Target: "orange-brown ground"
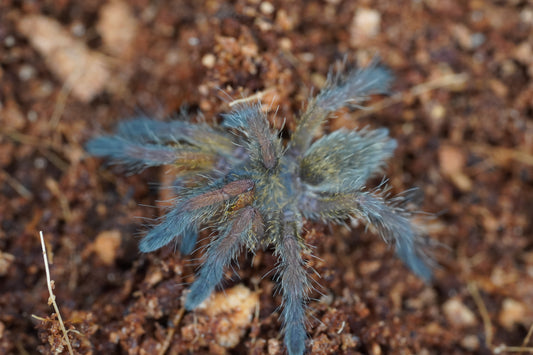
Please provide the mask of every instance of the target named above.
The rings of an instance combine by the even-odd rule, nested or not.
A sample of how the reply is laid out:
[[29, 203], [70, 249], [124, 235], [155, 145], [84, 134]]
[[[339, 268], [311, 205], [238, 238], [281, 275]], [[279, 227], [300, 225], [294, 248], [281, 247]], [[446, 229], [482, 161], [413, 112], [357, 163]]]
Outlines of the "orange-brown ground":
[[[380, 239], [358, 226], [352, 229], [307, 224], [307, 241], [316, 246], [311, 264], [320, 275], [320, 290], [310, 303], [308, 351], [314, 354], [490, 354], [509, 346], [521, 346], [533, 319], [533, 46], [533, 2], [525, 1], [406, 0], [402, 1], [199, 1], [27, 1], [3, 0], [0, 9], [0, 353], [67, 353], [48, 296], [38, 231], [43, 229], [52, 261], [51, 271], [58, 303], [67, 327], [79, 331], [68, 333], [77, 354], [121, 354], [283, 354], [277, 310], [280, 296], [273, 297], [274, 283], [266, 274], [276, 263], [268, 250], [254, 257], [243, 255], [238, 275], [225, 284], [231, 298], [226, 305], [213, 302], [195, 313], [182, 313], [182, 294], [194, 277], [195, 262], [177, 255], [170, 247], [146, 256], [137, 251], [138, 237], [145, 219], [159, 216], [158, 201], [170, 197], [166, 191], [158, 192], [154, 184], [172, 181], [172, 173], [152, 169], [131, 177], [118, 168], [106, 169], [101, 161], [86, 156], [82, 147], [89, 137], [111, 129], [119, 120], [141, 113], [161, 118], [175, 114], [184, 105], [193, 113], [201, 111], [209, 122], [220, 120], [219, 112], [228, 112], [228, 96], [237, 99], [256, 94], [278, 111], [271, 124], [290, 130], [311, 89], [321, 87], [331, 64], [347, 55], [350, 60], [364, 64], [378, 54], [397, 76], [392, 96], [372, 100], [367, 111], [339, 112], [324, 130], [365, 126], [388, 127], [400, 145], [387, 173], [396, 192], [415, 186], [425, 193], [422, 209], [438, 216], [428, 227], [433, 238], [451, 248], [438, 250], [435, 283], [427, 286], [407, 271]], [[232, 324], [231, 334], [222, 334], [223, 324]], [[247, 311], [233, 305], [247, 299]]]

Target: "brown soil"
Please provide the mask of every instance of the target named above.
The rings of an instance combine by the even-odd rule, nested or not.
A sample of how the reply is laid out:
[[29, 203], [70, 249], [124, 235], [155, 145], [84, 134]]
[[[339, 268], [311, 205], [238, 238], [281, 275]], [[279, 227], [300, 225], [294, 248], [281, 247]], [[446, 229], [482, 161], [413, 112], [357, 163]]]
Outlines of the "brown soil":
[[[377, 55], [396, 75], [393, 95], [370, 100], [368, 111], [342, 111], [324, 128], [387, 127], [400, 144], [387, 172], [395, 192], [418, 186], [424, 193], [423, 210], [437, 215], [429, 226], [430, 236], [450, 249], [439, 248], [434, 283], [425, 285], [408, 271], [381, 240], [361, 227], [347, 228], [307, 223], [307, 241], [316, 246], [311, 265], [322, 277], [310, 303], [307, 350], [311, 354], [487, 354], [513, 351], [505, 346], [533, 346], [526, 337], [533, 320], [533, 14], [532, 1], [405, 0], [401, 1], [283, 1], [239, 0], [229, 3], [214, 1], [28, 1], [2, 0], [0, 9], [0, 353], [68, 353], [48, 295], [38, 231], [44, 231], [59, 308], [67, 327], [75, 354], [284, 354], [278, 315], [279, 295], [273, 296], [274, 284], [270, 276], [261, 278], [276, 265], [270, 250], [242, 257], [237, 275], [227, 282], [228, 296], [252, 298], [250, 312], [243, 315], [232, 306], [215, 310], [216, 297], [206, 309], [182, 313], [182, 295], [194, 277], [196, 259], [182, 257], [169, 247], [148, 255], [138, 253], [137, 243], [147, 221], [161, 214], [158, 201], [170, 197], [155, 186], [172, 180], [171, 173], [152, 168], [136, 176], [87, 156], [82, 146], [91, 137], [109, 130], [120, 120], [142, 113], [159, 118], [171, 116], [185, 106], [190, 113], [201, 111], [209, 122], [220, 121], [220, 113], [229, 111], [228, 101], [260, 93], [263, 102], [279, 109], [271, 124], [290, 131], [311, 90], [322, 86], [329, 67], [343, 57], [363, 65]], [[224, 335], [221, 324], [236, 324], [231, 334]]]

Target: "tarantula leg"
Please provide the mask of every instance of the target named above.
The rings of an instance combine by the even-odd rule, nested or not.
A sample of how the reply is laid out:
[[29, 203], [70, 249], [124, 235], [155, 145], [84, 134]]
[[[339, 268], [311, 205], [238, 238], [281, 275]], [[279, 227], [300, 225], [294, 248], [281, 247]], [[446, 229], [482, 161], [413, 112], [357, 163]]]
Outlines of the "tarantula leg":
[[249, 235], [252, 230], [255, 216], [257, 212], [253, 207], [249, 206], [237, 211], [235, 216], [228, 225], [224, 226], [224, 230], [219, 235], [208, 247], [205, 261], [202, 265], [196, 279], [192, 285], [186, 299], [185, 306], [186, 310], [193, 310], [209, 296], [222, 279], [225, 267], [234, 259], [241, 248], [251, 236]]
[[214, 147], [223, 148], [228, 151], [232, 150], [233, 146], [228, 135], [222, 133], [205, 124], [195, 124], [182, 120], [175, 120], [167, 122], [159, 121], [141, 117], [132, 120], [120, 122], [117, 128], [117, 135], [132, 141], [141, 143], [174, 144], [178, 142], [185, 142], [191, 145], [197, 146]]
[[339, 222], [349, 217], [354, 216], [361, 219], [374, 228], [381, 237], [387, 242], [392, 241], [395, 246], [398, 257], [416, 274], [426, 282], [432, 278], [431, 261], [424, 249], [424, 241], [421, 236], [421, 232], [413, 222], [411, 213], [403, 207], [406, 201], [405, 197], [400, 195], [388, 200], [378, 192], [359, 192], [320, 195], [309, 193], [299, 202], [304, 206], [305, 217], [310, 219]]
[[385, 160], [391, 157], [396, 146], [396, 142], [388, 137], [388, 129], [378, 129], [374, 130], [362, 129], [358, 131], [339, 130], [318, 139], [309, 147], [300, 163], [300, 176], [314, 192], [322, 192], [351, 191], [360, 189], [369, 177], [381, 171], [385, 164]]
[[179, 240], [180, 248], [180, 252], [182, 255], [186, 255], [190, 254], [193, 250], [196, 244], [198, 236], [198, 232], [197, 227], [193, 225], [188, 225], [182, 233]]
[[191, 232], [197, 228], [198, 222], [203, 217], [207, 215], [206, 211], [201, 211], [183, 212], [177, 207], [165, 216], [165, 220], [151, 229], [143, 238], [139, 244], [140, 251], [144, 253], [148, 253], [156, 250], [170, 243], [172, 240], [177, 239], [178, 244], [180, 244], [180, 250], [185, 254], [188, 249], [192, 250], [194, 245], [191, 246], [192, 240], [198, 237]]
[[178, 153], [175, 148], [156, 144], [139, 143], [133, 142], [117, 136], [106, 136], [93, 139], [87, 143], [86, 148], [89, 153], [94, 156], [111, 158], [115, 163], [122, 163], [134, 168], [140, 168], [152, 166], [157, 166], [171, 164], [176, 160]]
[[227, 200], [238, 195], [248, 192], [252, 190], [254, 186], [254, 182], [249, 179], [244, 179], [231, 182], [219, 189], [213, 190], [192, 198], [187, 201], [183, 207], [184, 211], [194, 210]]
[[367, 95], [387, 92], [390, 84], [392, 80], [392, 76], [388, 70], [379, 66], [374, 62], [369, 67], [349, 70], [345, 73], [341, 72], [334, 74], [331, 71], [328, 75], [326, 87], [321, 90], [317, 97], [311, 100], [296, 129], [292, 137], [289, 153], [294, 156], [307, 150], [313, 138], [315, 132], [327, 118], [330, 113], [343, 107], [357, 105], [364, 101]]
[[126, 165], [133, 169], [141, 169], [146, 167], [166, 165], [173, 165], [184, 171], [204, 170], [214, 166], [222, 158], [216, 153], [199, 151], [195, 148], [190, 146], [169, 146], [158, 144], [133, 142], [118, 136], [107, 136], [95, 138], [89, 141], [86, 147], [87, 151], [94, 156], [111, 158], [114, 163], [121, 163]]
[[129, 166], [133, 169], [141, 169], [147, 167], [173, 164], [186, 170], [207, 170], [224, 163], [223, 157], [230, 157], [235, 148], [228, 134], [214, 129], [205, 124], [193, 124], [182, 121], [161, 122], [144, 118], [139, 118], [133, 120], [120, 123], [117, 127], [115, 135], [104, 136], [93, 139], [88, 142], [86, 147], [88, 152], [95, 156], [112, 158], [113, 163], [121, 163]]
[[249, 127], [251, 134], [257, 141], [259, 145], [262, 159], [264, 165], [267, 169], [271, 169], [276, 165], [277, 161], [278, 155], [275, 148], [275, 142], [271, 133], [267, 119], [261, 110], [260, 114], [255, 116], [249, 119]]
[[240, 128], [242, 132], [248, 135], [253, 149], [260, 158], [263, 165], [266, 169], [271, 169], [277, 164], [281, 151], [279, 139], [276, 134], [272, 133], [269, 126], [268, 120], [259, 103], [254, 105], [243, 104], [236, 107], [231, 113], [224, 115], [224, 126], [234, 128]]
[[183, 151], [176, 157], [172, 164], [185, 171], [191, 171], [203, 169], [208, 169], [214, 166], [219, 158], [217, 155], [211, 152], [189, 151]]
[[150, 230], [140, 242], [139, 247], [141, 251], [147, 253], [158, 249], [166, 245], [178, 236], [188, 235], [187, 240], [181, 240], [186, 251], [190, 247], [195, 247], [191, 244], [194, 237], [190, 234], [191, 228], [195, 228], [200, 223], [213, 215], [222, 202], [246, 192], [251, 191], [255, 185], [252, 180], [245, 179], [231, 182], [219, 189], [213, 190], [191, 197], [183, 202], [177, 204], [166, 216], [164, 221]]
[[282, 294], [283, 304], [282, 318], [284, 335], [284, 341], [290, 355], [300, 355], [304, 353], [305, 347], [306, 332], [305, 327], [305, 306], [307, 298], [307, 293], [309, 289], [309, 282], [305, 268], [305, 263], [301, 255], [302, 251], [302, 246], [298, 238], [299, 232], [294, 224], [285, 224], [283, 232], [284, 234], [276, 251], [279, 258], [279, 269], [278, 280]]
[[406, 202], [403, 196], [398, 196], [388, 201], [384, 200], [383, 196], [369, 193], [362, 193], [357, 195], [355, 201], [358, 204], [355, 215], [365, 220], [375, 228], [380, 236], [386, 241], [393, 240], [396, 248], [396, 254], [415, 274], [428, 283], [432, 278], [431, 261], [424, 249], [423, 240], [421, 237], [421, 232], [411, 220], [412, 215], [402, 207]]

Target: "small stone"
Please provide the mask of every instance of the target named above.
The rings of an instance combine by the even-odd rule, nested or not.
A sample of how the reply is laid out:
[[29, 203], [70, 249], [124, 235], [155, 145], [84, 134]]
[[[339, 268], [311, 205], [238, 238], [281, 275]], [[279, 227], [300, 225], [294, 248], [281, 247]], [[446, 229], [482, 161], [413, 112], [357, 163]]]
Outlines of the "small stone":
[[253, 292], [248, 288], [241, 284], [239, 284], [230, 289], [212, 295], [205, 301], [198, 306], [196, 310], [203, 310], [213, 322], [212, 327], [214, 336], [218, 345], [227, 348], [232, 348], [238, 344], [246, 329], [250, 325], [254, 311], [259, 301], [259, 297], [257, 293]]
[[279, 40], [279, 44], [280, 48], [286, 51], [290, 51], [292, 48], [292, 41], [288, 38], [282, 38]]
[[496, 79], [492, 79], [488, 81], [488, 87], [499, 97], [503, 99], [507, 97], [509, 90], [507, 86], [502, 82]]
[[478, 47], [485, 42], [485, 38], [483, 34], [479, 33], [473, 33], [465, 26], [461, 24], [458, 24], [452, 27], [452, 35], [462, 48], [466, 50], [470, 50], [474, 49]]
[[526, 7], [525, 9], [521, 11], [520, 16], [520, 20], [524, 23], [529, 25], [533, 25], [533, 9], [531, 8]]
[[370, 349], [370, 354], [373, 355], [381, 355], [383, 353], [380, 345], [376, 342], [375, 342], [371, 344]]
[[466, 162], [466, 158], [462, 150], [456, 147], [450, 146], [442, 146], [439, 150], [439, 157], [440, 167], [443, 174], [450, 178], [456, 187], [463, 191], [469, 191], [472, 187], [472, 181], [463, 171]]
[[464, 348], [469, 351], [475, 351], [479, 349], [480, 342], [479, 341], [478, 337], [475, 335], [466, 335], [461, 341], [461, 346]]
[[216, 58], [213, 54], [209, 53], [205, 55], [204, 55], [201, 60], [202, 65], [210, 69], [213, 68], [216, 62]]
[[443, 306], [443, 311], [449, 323], [454, 327], [461, 328], [473, 326], [477, 324], [477, 320], [474, 313], [460, 300], [456, 298], [454, 298], [445, 302]]
[[431, 108], [430, 114], [431, 118], [435, 120], [439, 120], [443, 119], [446, 113], [446, 110], [443, 105], [437, 104]]
[[441, 170], [444, 174], [448, 175], [452, 175], [461, 172], [465, 164], [466, 159], [463, 153], [459, 148], [451, 146], [442, 146], [439, 151], [439, 158]]
[[513, 326], [520, 323], [525, 323], [525, 319], [527, 312], [527, 308], [524, 304], [520, 302], [510, 298], [506, 298], [503, 302], [502, 308], [499, 314], [498, 319], [499, 323], [508, 330], [512, 330]]
[[356, 348], [359, 342], [359, 338], [355, 336], [356, 335], [343, 333], [342, 335], [341, 333], [342, 350], [352, 349]]
[[4, 45], [7, 47], [12, 47], [14, 46], [16, 42], [14, 37], [10, 35], [4, 39]]
[[6, 253], [0, 251], [0, 276], [2, 276], [6, 275], [9, 268], [12, 264], [15, 259], [14, 255]]
[[290, 31], [294, 29], [295, 22], [284, 9], [280, 9], [277, 13], [275, 23], [284, 31]]
[[532, 45], [528, 41], [524, 41], [524, 42], [520, 44], [515, 48], [514, 53], [514, 58], [522, 63], [522, 64], [527, 65], [533, 63], [533, 49]]
[[18, 74], [21, 81], [26, 81], [34, 77], [36, 73], [36, 71], [34, 67], [25, 64], [20, 67]]
[[91, 50], [81, 41], [75, 37], [56, 20], [42, 15], [33, 14], [20, 17], [17, 23], [17, 28], [29, 41], [32, 46], [43, 56], [48, 67], [63, 83], [69, 86], [71, 94], [82, 102], [88, 102], [105, 89], [112, 75], [103, 56], [96, 52]]
[[281, 346], [279, 340], [273, 338], [268, 340], [268, 345], [267, 347], [268, 351], [268, 355], [275, 355], [280, 354], [281, 350]]
[[86, 34], [86, 30], [87, 30], [84, 24], [76, 21], [76, 22], [71, 25], [70, 28], [72, 34], [77, 37], [82, 37]]
[[370, 39], [378, 35], [379, 33], [381, 21], [381, 15], [378, 11], [364, 8], [360, 8], [355, 15], [352, 22], [350, 30], [351, 39], [350, 43], [354, 46], [358, 46], [366, 42]]
[[102, 7], [100, 11], [100, 16], [97, 28], [107, 49], [113, 54], [119, 56], [123, 56], [129, 54], [129, 51], [137, 33], [137, 21], [132, 12], [127, 2], [119, 1], [111, 1]]
[[255, 22], [254, 20], [254, 25], [255, 25], [263, 32], [270, 31], [272, 28], [272, 23], [261, 18], [256, 18]]
[[268, 15], [272, 14], [273, 13], [275, 9], [271, 2], [267, 2], [269, 1], [265, 1], [260, 4], [260, 10], [263, 14]]
[[11, 98], [4, 100], [4, 107], [2, 113], [3, 118], [2, 125], [4, 129], [10, 129], [19, 130], [23, 128], [26, 123], [26, 119], [19, 106], [15, 100]]
[[96, 237], [93, 248], [94, 251], [102, 261], [105, 265], [112, 265], [116, 259], [117, 251], [120, 245], [121, 241], [121, 233], [117, 230], [111, 230], [102, 232]]

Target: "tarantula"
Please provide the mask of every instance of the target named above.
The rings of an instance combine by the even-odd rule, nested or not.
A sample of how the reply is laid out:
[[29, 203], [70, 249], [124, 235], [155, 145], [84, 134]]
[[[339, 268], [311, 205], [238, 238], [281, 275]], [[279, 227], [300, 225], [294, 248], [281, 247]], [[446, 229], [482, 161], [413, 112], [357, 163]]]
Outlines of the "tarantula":
[[261, 104], [238, 104], [230, 113], [224, 114], [222, 127], [213, 127], [203, 123], [192, 123], [182, 120], [163, 122], [142, 118], [119, 123], [116, 135], [94, 138], [87, 145], [88, 152], [95, 156], [106, 157], [135, 169], [165, 165], [177, 167], [178, 175], [175, 185], [177, 197], [173, 206], [161, 222], [148, 232], [140, 242], [140, 251], [148, 253], [175, 241], [184, 255], [194, 250], [200, 228], [207, 227], [218, 232], [208, 246], [201, 266], [186, 298], [185, 309], [193, 310], [210, 295], [223, 278], [224, 270], [244, 247], [250, 251], [272, 245], [279, 260], [277, 267], [277, 280], [282, 296], [282, 319], [285, 344], [290, 355], [303, 354], [306, 348], [305, 311], [310, 284], [303, 255], [307, 248], [302, 235], [303, 220], [342, 223], [351, 218], [362, 220], [386, 241], [394, 243], [397, 255], [415, 274], [427, 281], [432, 275], [421, 233], [412, 220], [413, 214], [405, 207], [407, 199], [403, 194], [388, 199], [387, 189], [381, 186], [372, 190], [364, 189], [367, 179], [382, 171], [386, 160], [392, 156], [396, 146], [395, 140], [389, 138], [387, 129], [337, 130], [314, 141], [313, 136], [330, 114], [344, 106], [358, 106], [371, 94], [386, 93], [392, 80], [389, 70], [374, 63], [363, 69], [351, 68], [329, 74], [326, 86], [309, 103], [289, 141], [284, 145], [279, 132], [271, 129]]

